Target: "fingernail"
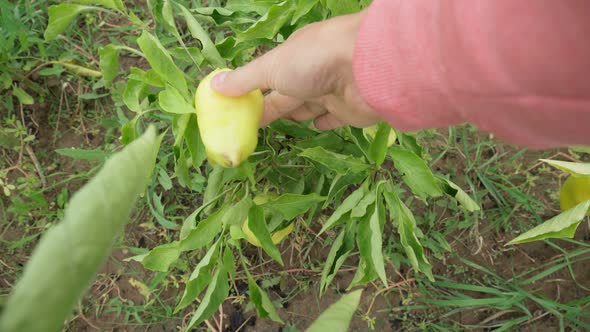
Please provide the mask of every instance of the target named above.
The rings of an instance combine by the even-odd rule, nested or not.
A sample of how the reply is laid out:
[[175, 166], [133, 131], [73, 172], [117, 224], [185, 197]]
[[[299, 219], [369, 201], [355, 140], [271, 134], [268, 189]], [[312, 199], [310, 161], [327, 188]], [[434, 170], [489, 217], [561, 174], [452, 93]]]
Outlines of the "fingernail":
[[226, 76], [227, 76], [227, 72], [222, 72], [213, 77], [212, 82], [212, 87], [216, 89], [221, 88], [222, 85], [225, 80]]

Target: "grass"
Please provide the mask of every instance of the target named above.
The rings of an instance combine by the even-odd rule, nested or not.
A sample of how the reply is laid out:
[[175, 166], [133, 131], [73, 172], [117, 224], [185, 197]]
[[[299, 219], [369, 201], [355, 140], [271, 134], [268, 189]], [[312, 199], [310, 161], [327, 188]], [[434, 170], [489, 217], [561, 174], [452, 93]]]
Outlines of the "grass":
[[[588, 159], [588, 155], [559, 151], [532, 152], [506, 145], [466, 125], [443, 131], [425, 131], [418, 136], [431, 157], [430, 163], [441, 174], [448, 174], [485, 208], [476, 215], [464, 214], [454, 202], [446, 202], [428, 206], [415, 200], [409, 202], [423, 233], [422, 241], [435, 268], [436, 282], [432, 283], [415, 276], [400, 252], [399, 238], [390, 232], [386, 234], [389, 286], [369, 286], [352, 326], [358, 331], [398, 329], [408, 331], [455, 331], [459, 330], [530, 331], [543, 326], [561, 331], [590, 329], [590, 277], [584, 268], [590, 258], [587, 226], [583, 226], [574, 240], [550, 241], [514, 247], [503, 247], [506, 241], [557, 213], [555, 191], [560, 183], [559, 173], [537, 164], [538, 159], [557, 155]], [[37, 240], [50, 225], [59, 221], [67, 200], [100, 166], [100, 161], [75, 161], [54, 152], [57, 148], [74, 147], [110, 152], [115, 150], [124, 109], [108, 98], [103, 87], [90, 79], [48, 66], [35, 69], [45, 61], [66, 58], [97, 67], [97, 47], [107, 40], [124, 40], [128, 29], [124, 25], [102, 28], [93, 23], [106, 19], [90, 15], [78, 22], [79, 29], [70, 29], [65, 38], [49, 44], [41, 41], [48, 1], [20, 2], [21, 20], [26, 28], [27, 48], [22, 41], [1, 44], [9, 57], [0, 57], [0, 66], [6, 66], [14, 85], [25, 87], [35, 99], [34, 106], [20, 105], [10, 88], [0, 91], [4, 100], [0, 108], [0, 143], [4, 144], [0, 153], [0, 260], [0, 304], [12, 287]], [[158, 194], [175, 181], [162, 172], [158, 186], [151, 189], [134, 212], [133, 221], [104, 270], [97, 278], [88, 295], [73, 313], [65, 330], [76, 331], [83, 328], [124, 329], [134, 332], [186, 326], [189, 312], [173, 313], [189, 274], [200, 257], [195, 253], [186, 254], [172, 274], [150, 272], [124, 258], [139, 253], [139, 249], [173, 241], [175, 234], [162, 227], [168, 221], [182, 221], [200, 201], [188, 189], [176, 188], [165, 195]], [[258, 249], [248, 248], [247, 254], [251, 270], [291, 324], [301, 328], [344, 291], [354, 272], [356, 261], [348, 260], [324, 299], [316, 296], [323, 261], [335, 235], [328, 232], [329, 238], [321, 244], [308, 223], [299, 223], [291, 239], [280, 248], [288, 266], [280, 268]], [[254, 308], [244, 299], [245, 283], [237, 281], [223, 308], [228, 316], [224, 318], [228, 328], [250, 328], [266, 326], [252, 318]], [[172, 171], [174, 156], [168, 151], [157, 168]], [[193, 186], [203, 186], [205, 179], [195, 176]], [[0, 0], [0, 6], [7, 8], [12, 5]], [[211, 324], [221, 320], [223, 316], [216, 315]], [[245, 275], [238, 271], [237, 279]]]

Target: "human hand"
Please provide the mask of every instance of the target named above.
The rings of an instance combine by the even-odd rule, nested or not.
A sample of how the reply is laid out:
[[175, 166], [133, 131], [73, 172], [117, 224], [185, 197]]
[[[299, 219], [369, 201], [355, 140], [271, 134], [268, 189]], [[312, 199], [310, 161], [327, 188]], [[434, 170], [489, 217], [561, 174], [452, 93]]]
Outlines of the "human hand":
[[361, 12], [351, 15], [341, 16], [325, 21], [311, 24], [295, 32], [284, 43], [246, 65], [229, 72], [222, 72], [212, 79], [212, 88], [227, 96], [239, 96], [258, 88], [264, 91], [272, 90], [265, 98], [265, 108], [260, 125], [265, 126], [277, 119], [284, 118], [300, 122], [313, 119], [315, 127], [321, 130], [328, 130], [348, 125], [359, 127], [366, 127], [378, 122], [379, 117], [361, 97], [354, 81], [352, 66], [353, 52], [359, 27], [365, 13]]

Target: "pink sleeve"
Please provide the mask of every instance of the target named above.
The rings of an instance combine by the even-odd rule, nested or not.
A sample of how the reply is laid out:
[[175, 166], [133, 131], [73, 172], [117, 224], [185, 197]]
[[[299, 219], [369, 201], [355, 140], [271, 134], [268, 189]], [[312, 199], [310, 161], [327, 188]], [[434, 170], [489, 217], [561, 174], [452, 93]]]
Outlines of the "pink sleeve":
[[375, 110], [395, 128], [407, 131], [446, 126], [469, 122], [509, 142], [533, 148], [545, 148], [572, 145], [590, 145], [590, 1], [582, 0], [509, 0], [410, 0], [373, 0], [360, 29], [354, 56], [354, 75], [362, 96]]

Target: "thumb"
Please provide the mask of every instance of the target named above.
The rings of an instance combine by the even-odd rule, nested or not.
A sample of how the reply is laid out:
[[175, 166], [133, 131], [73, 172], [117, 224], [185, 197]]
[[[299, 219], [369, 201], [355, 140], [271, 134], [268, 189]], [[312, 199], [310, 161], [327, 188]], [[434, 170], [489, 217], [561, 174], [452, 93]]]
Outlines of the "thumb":
[[264, 56], [262, 57], [234, 70], [221, 72], [214, 76], [211, 82], [212, 88], [219, 93], [229, 96], [238, 96], [243, 95], [253, 90], [257, 89], [266, 90], [270, 88], [268, 85], [266, 80], [268, 69], [263, 63]]

